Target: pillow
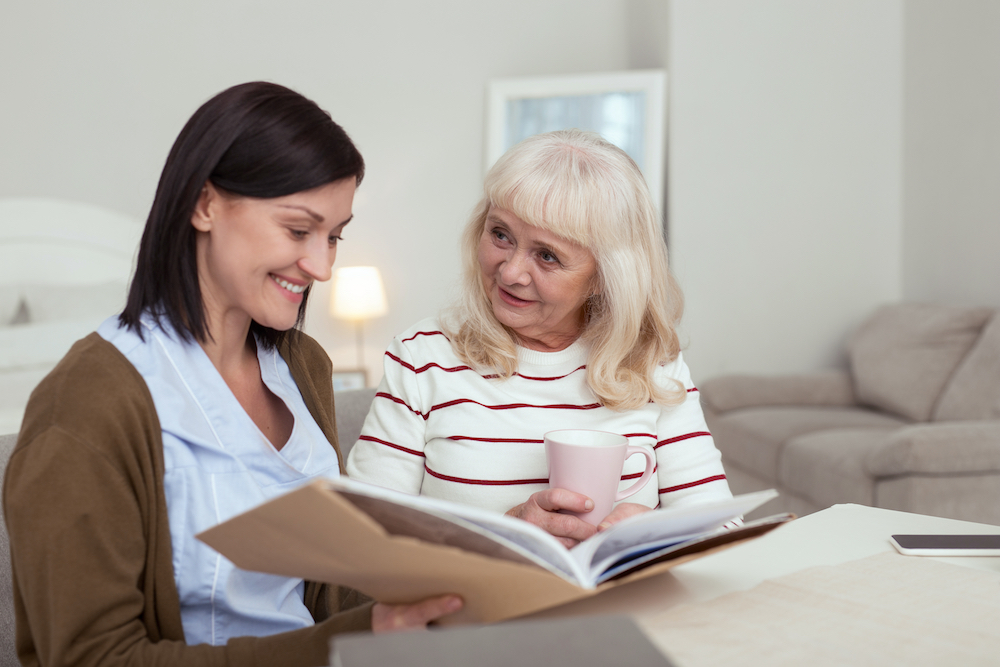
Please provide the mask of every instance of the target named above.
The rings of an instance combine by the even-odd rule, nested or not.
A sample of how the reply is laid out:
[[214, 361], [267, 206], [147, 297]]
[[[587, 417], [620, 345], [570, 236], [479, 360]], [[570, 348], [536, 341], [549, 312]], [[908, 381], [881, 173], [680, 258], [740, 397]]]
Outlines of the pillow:
[[21, 293], [19, 287], [12, 285], [4, 285], [0, 287], [0, 327], [4, 326], [8, 326], [12, 324], [21, 304]]
[[30, 323], [31, 319], [30, 313], [28, 309], [26, 300], [22, 297], [19, 301], [17, 309], [10, 323], [11, 326]]
[[993, 311], [987, 308], [965, 308], [930, 305], [904, 304], [883, 307], [859, 328], [850, 341], [849, 350], [851, 369], [859, 402], [917, 421], [928, 421], [943, 389], [962, 360], [975, 342]]
[[120, 312], [124, 307], [127, 294], [127, 284], [121, 280], [106, 283], [63, 285], [24, 285], [23, 289], [31, 323], [65, 320], [75, 320], [99, 317], [105, 318]]
[[933, 421], [976, 420], [991, 420], [1000, 419], [1000, 311], [987, 324], [977, 342], [955, 371], [936, 406], [933, 415]]
[[45, 367], [50, 370], [66, 353], [73, 343], [94, 331], [105, 318], [96, 317], [88, 319], [56, 321], [0, 328], [0, 371], [5, 377], [8, 372], [13, 370]]

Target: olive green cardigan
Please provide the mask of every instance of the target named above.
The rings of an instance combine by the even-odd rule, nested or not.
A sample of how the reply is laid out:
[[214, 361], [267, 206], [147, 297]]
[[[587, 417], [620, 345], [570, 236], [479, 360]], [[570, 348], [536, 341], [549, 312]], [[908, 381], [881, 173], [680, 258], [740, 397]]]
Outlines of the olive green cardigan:
[[[152, 398], [141, 375], [115, 347], [95, 333], [77, 342], [33, 393], [5, 477], [3, 500], [11, 550], [18, 655], [23, 665], [250, 666], [327, 664], [329, 638], [336, 633], [370, 629], [369, 603], [330, 616], [329, 609], [347, 607], [350, 595], [331, 587], [310, 583], [306, 589], [306, 602], [317, 623], [310, 627], [271, 636], [234, 638], [223, 646], [186, 646], [172, 564], [172, 551], [163, 483], [164, 467], [161, 430]], [[330, 361], [319, 345], [306, 335], [293, 331], [294, 346], [281, 349], [308, 408], [341, 459], [336, 433]]]

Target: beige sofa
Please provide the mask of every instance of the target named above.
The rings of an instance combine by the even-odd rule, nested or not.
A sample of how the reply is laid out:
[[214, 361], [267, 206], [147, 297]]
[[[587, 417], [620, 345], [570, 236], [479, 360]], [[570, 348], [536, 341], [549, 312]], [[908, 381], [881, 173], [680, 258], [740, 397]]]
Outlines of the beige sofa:
[[699, 385], [709, 426], [721, 451], [734, 493], [774, 487], [782, 496], [754, 513], [758, 515], [783, 510], [803, 515], [839, 503], [853, 503], [1000, 525], [1000, 312], [994, 309], [905, 304], [882, 307], [855, 332], [848, 344], [849, 371], [792, 376], [725, 376], [707, 380]]

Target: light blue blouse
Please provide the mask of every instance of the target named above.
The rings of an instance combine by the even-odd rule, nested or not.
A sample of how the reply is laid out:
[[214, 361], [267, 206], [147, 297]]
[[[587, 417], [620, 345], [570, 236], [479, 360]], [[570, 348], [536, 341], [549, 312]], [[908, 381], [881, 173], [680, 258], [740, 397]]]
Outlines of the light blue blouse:
[[164, 483], [173, 551], [173, 564], [186, 642], [219, 645], [234, 637], [268, 635], [312, 625], [313, 620], [303, 602], [304, 581], [242, 570], [193, 536], [198, 533], [319, 476], [338, 477], [340, 472], [336, 453], [310, 414], [284, 360], [276, 351], [257, 346], [263, 383], [286, 404], [295, 419], [291, 437], [280, 451], [275, 449], [243, 409], [199, 344], [183, 342], [165, 322], [162, 327], [147, 319], [142, 320], [145, 342], [136, 333], [120, 327], [116, 316], [102, 323], [97, 333], [118, 348], [143, 377], [151, 393], [162, 429], [165, 468]]

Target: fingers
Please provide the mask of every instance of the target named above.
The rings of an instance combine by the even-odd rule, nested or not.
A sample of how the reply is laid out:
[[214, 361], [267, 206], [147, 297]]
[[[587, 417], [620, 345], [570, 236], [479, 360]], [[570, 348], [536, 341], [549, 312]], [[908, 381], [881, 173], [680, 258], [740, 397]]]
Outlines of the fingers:
[[650, 507], [635, 503], [619, 503], [613, 510], [597, 527], [597, 531], [602, 531], [614, 524], [625, 519], [645, 512], [652, 511]]
[[565, 510], [581, 513], [591, 511], [594, 506], [593, 501], [585, 495], [560, 488], [550, 488], [533, 494], [528, 501], [533, 500], [541, 509], [551, 512]]
[[593, 507], [592, 501], [585, 496], [563, 489], [548, 489], [534, 494], [524, 503], [508, 511], [508, 515], [533, 523], [556, 537], [568, 548], [592, 536], [597, 531], [593, 526], [570, 514], [562, 514], [555, 511], [561, 509], [583, 512]]
[[596, 528], [590, 524], [573, 515], [545, 512], [538, 525], [554, 536], [560, 539], [563, 544], [569, 548], [590, 537], [596, 533]]
[[372, 609], [372, 632], [377, 633], [424, 629], [429, 622], [459, 610], [463, 605], [462, 599], [455, 595], [443, 595], [426, 599], [416, 603], [401, 605], [389, 605], [381, 603], [375, 604]]

